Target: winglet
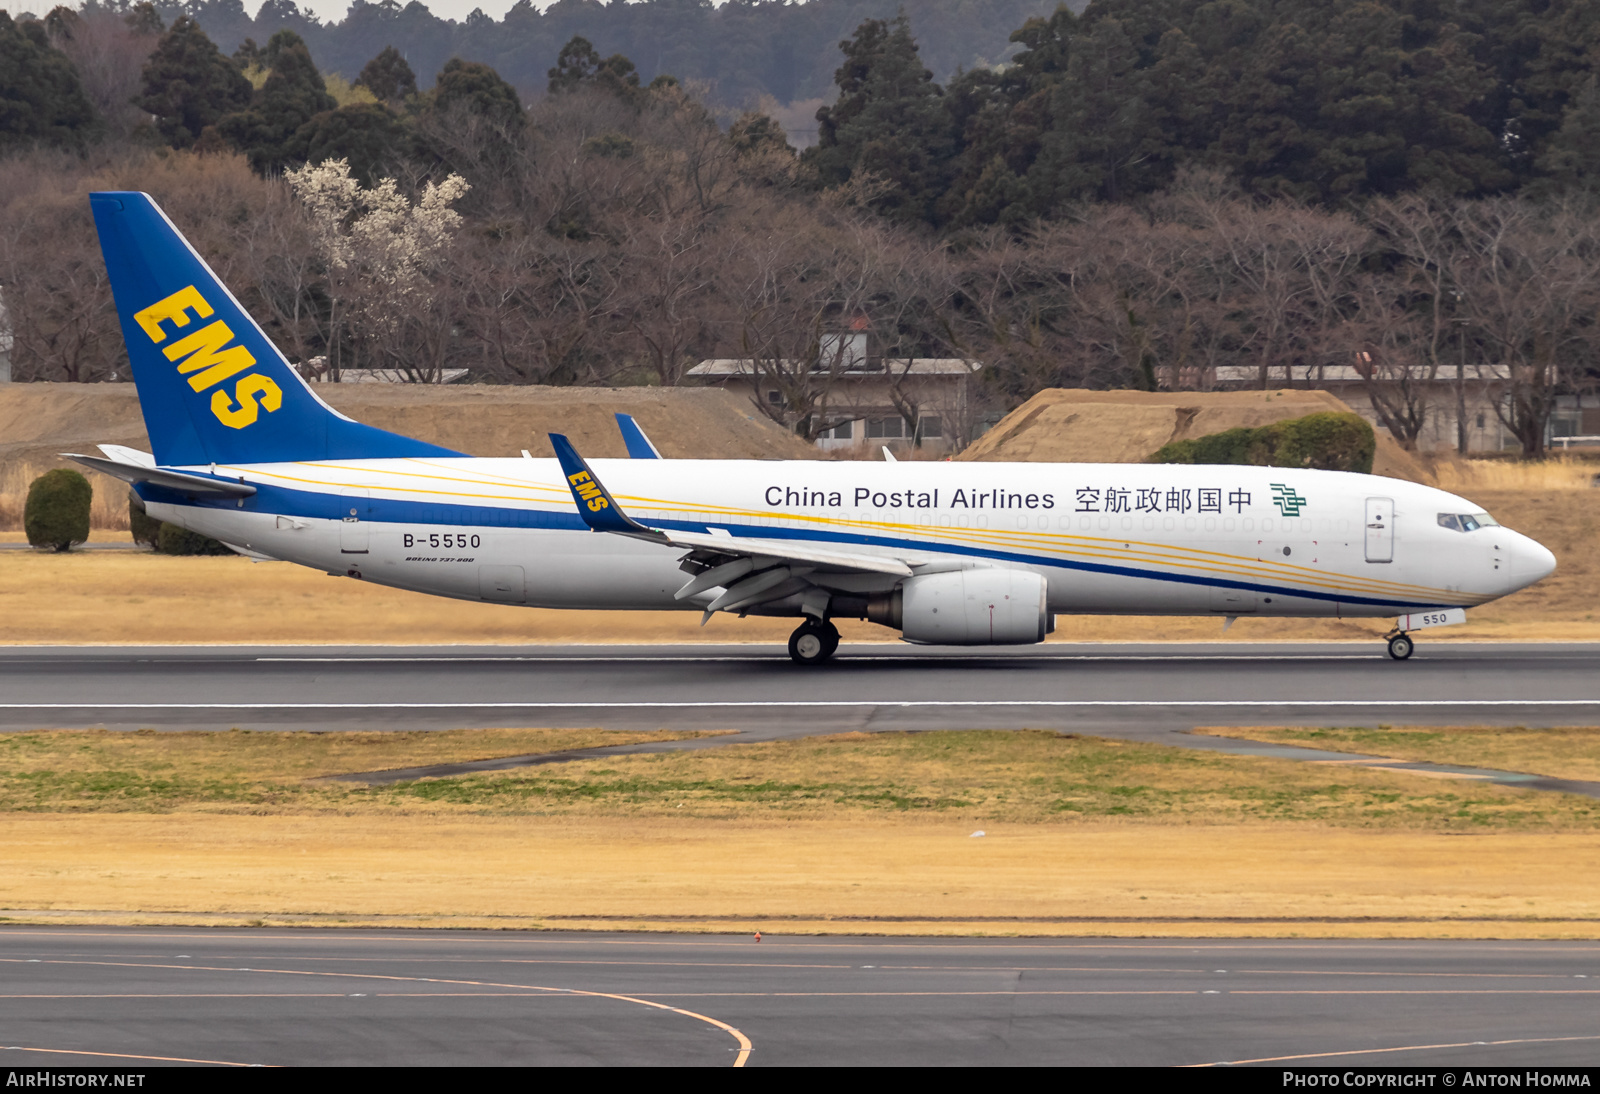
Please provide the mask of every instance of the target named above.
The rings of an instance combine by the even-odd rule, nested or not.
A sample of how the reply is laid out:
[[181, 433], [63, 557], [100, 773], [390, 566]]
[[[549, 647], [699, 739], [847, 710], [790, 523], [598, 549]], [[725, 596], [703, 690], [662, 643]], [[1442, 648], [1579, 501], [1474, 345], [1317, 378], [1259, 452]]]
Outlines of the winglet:
[[550, 433], [549, 437], [578, 509], [579, 515], [593, 531], [641, 535], [654, 539], [662, 538], [660, 534], [634, 521], [623, 512], [564, 434]]
[[618, 412], [615, 416], [630, 458], [635, 459], [661, 459], [662, 456], [631, 415]]

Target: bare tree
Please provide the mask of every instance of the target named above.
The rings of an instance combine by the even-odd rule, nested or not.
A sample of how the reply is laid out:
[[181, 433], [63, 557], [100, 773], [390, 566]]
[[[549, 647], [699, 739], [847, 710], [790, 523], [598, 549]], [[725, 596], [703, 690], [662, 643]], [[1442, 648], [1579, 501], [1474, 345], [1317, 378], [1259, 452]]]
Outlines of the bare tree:
[[1463, 306], [1484, 346], [1499, 361], [1483, 365], [1484, 379], [1497, 382], [1503, 396], [1493, 404], [1501, 423], [1520, 441], [1524, 456], [1537, 459], [1544, 454], [1548, 424], [1557, 395], [1574, 389], [1594, 367], [1600, 352], [1593, 319], [1600, 306], [1600, 240], [1591, 211], [1573, 199], [1538, 206], [1518, 198], [1494, 198], [1455, 206], [1454, 229], [1460, 240]]

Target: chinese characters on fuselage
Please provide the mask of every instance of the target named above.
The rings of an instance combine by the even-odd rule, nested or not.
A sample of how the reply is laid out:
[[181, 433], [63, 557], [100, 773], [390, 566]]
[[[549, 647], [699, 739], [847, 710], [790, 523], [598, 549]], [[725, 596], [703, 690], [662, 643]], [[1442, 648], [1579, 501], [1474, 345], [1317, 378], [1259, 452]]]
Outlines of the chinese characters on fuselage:
[[[941, 507], [940, 490], [877, 490], [865, 487], [842, 490], [832, 490], [774, 485], [766, 488], [763, 497], [768, 508], [819, 507], [827, 508], [922, 509], [1057, 509], [1056, 494], [1049, 492], [1025, 492], [1002, 489], [956, 489]], [[1242, 513], [1253, 504], [1251, 491], [1240, 488], [1227, 489], [1219, 487], [1185, 488], [1086, 486], [1074, 490], [1075, 506], [1069, 511], [1081, 513], [1126, 513], [1205, 514]]]

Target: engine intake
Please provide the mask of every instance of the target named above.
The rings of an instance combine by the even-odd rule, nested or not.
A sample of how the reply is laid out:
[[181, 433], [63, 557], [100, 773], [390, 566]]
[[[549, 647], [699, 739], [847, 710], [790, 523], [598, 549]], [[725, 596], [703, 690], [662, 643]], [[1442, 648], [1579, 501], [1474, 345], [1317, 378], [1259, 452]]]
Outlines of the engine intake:
[[1047, 610], [1047, 583], [1043, 577], [1031, 571], [987, 567], [910, 577], [893, 593], [872, 597], [867, 604], [867, 619], [902, 631], [908, 641], [929, 644], [956, 645], [1029, 644], [1043, 641], [1053, 622]]

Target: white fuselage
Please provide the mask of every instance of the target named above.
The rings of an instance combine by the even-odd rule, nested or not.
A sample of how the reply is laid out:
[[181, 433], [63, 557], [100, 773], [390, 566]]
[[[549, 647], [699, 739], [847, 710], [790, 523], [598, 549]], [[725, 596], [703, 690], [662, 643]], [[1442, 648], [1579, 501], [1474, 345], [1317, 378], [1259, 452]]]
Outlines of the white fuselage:
[[[1432, 487], [1369, 475], [1237, 466], [642, 460], [595, 460], [591, 465], [629, 516], [646, 525], [839, 547], [929, 564], [1031, 569], [1046, 578], [1051, 613], [1378, 617], [1431, 606], [1471, 607], [1525, 587], [1553, 570], [1553, 556], [1530, 538], [1494, 525], [1467, 532], [1440, 525], [1438, 514], [1480, 514], [1479, 506]], [[257, 486], [252, 498], [197, 504], [149, 501], [151, 514], [255, 553], [395, 587], [446, 596], [559, 608], [700, 610], [716, 593], [673, 599], [686, 580], [677, 548], [591, 531], [580, 522], [561, 470], [554, 459], [408, 458], [194, 468]], [[891, 574], [814, 575], [810, 580], [842, 594], [873, 594], [895, 587]]]

